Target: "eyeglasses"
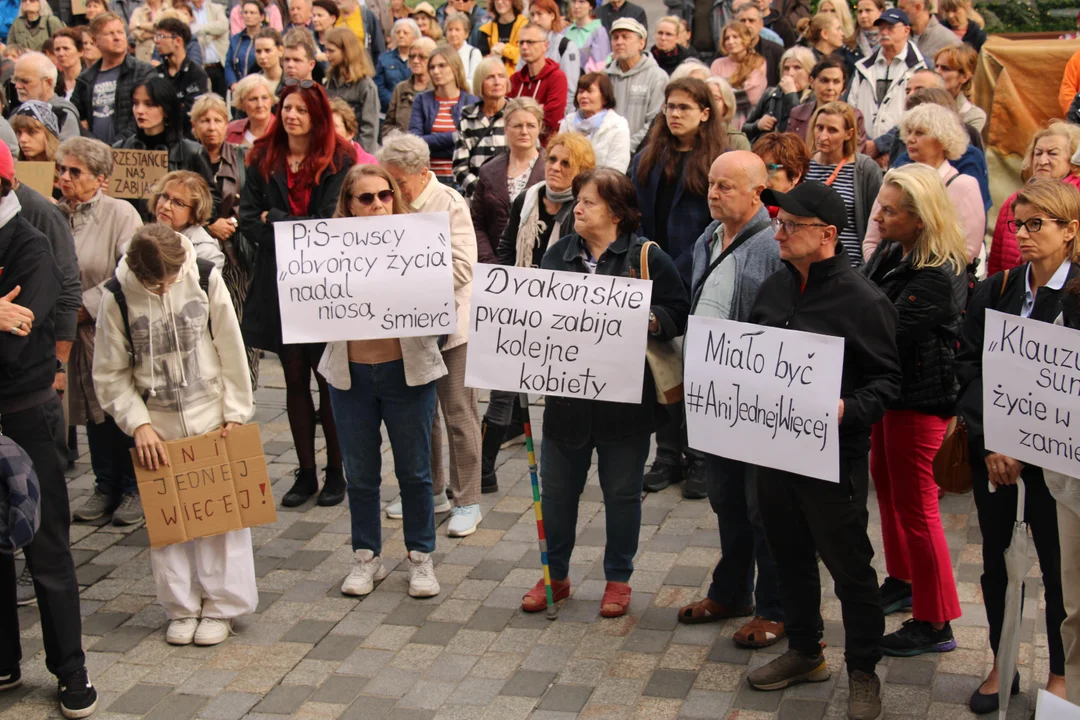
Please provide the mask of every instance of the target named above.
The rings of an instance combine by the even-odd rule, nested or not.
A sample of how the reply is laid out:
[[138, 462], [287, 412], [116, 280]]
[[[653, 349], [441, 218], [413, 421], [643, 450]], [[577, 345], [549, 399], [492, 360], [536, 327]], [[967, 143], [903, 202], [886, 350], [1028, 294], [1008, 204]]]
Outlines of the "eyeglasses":
[[166, 193], [162, 193], [158, 198], [158, 203], [166, 202], [176, 208], [182, 210], [187, 209], [192, 206], [188, 203], [180, 200]]
[[546, 40], [519, 40], [519, 45], [522, 46], [542, 44]]
[[407, 57], [408, 57], [409, 61], [426, 60], [428, 56], [423, 53], [409, 53]]
[[1053, 222], [1059, 224], [1065, 224], [1065, 221], [1054, 218], [1032, 218], [1026, 221], [1011, 220], [1007, 222], [1008, 229], [1013, 233], [1016, 234], [1022, 229], [1026, 228], [1029, 233], [1038, 233], [1042, 228], [1044, 222]]
[[765, 163], [768, 175], [773, 175], [784, 168], [783, 165], [776, 163]]
[[156, 41], [174, 39], [178, 36], [170, 33], [166, 33], [158, 32], [153, 34], [153, 40]]
[[778, 232], [782, 229], [786, 235], [790, 235], [794, 233], [797, 228], [810, 227], [829, 227], [828, 225], [820, 223], [798, 223], [791, 221], [785, 221], [777, 218], [772, 220], [771, 225], [774, 232]]
[[61, 177], [66, 173], [74, 180], [78, 180], [82, 175], [84, 171], [80, 168], [72, 166], [68, 166], [60, 164], [56, 164], [55, 169], [55, 173], [57, 177]]
[[315, 82], [307, 79], [301, 80], [294, 78], [289, 78], [284, 81], [284, 87], [293, 87], [298, 86], [302, 89], [310, 89], [315, 86]]
[[678, 104], [669, 104], [664, 104], [663, 109], [666, 114], [677, 114], [684, 115], [693, 111], [701, 111], [701, 107], [696, 105]]
[[381, 204], [388, 205], [393, 201], [394, 193], [392, 189], [387, 189], [376, 193], [369, 192], [351, 196], [354, 199], [361, 205], [366, 207], [372, 205], [376, 197]]

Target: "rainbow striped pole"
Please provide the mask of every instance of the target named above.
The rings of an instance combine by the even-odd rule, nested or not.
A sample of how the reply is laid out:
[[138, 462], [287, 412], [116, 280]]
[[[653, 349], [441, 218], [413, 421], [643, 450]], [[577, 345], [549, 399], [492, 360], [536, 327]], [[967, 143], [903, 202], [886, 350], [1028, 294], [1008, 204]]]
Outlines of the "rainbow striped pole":
[[519, 404], [524, 427], [525, 439], [537, 527], [539, 548], [546, 593], [547, 607], [546, 617], [550, 620], [556, 619], [558, 615], [558, 609], [554, 603], [550, 571], [548, 562], [547, 543], [542, 511], [536, 458], [529, 409], [529, 402], [527, 393], [519, 393]]

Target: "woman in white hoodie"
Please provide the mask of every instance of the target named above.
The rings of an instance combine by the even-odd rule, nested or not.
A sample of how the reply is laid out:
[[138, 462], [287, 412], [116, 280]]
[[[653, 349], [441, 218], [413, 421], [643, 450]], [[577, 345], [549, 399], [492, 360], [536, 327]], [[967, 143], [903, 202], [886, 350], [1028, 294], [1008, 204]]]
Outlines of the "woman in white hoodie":
[[[163, 442], [204, 434], [220, 428], [223, 438], [234, 425], [247, 422], [253, 416], [254, 406], [243, 341], [228, 291], [218, 269], [210, 270], [207, 293], [201, 288], [196, 251], [190, 240], [161, 223], [142, 227], [134, 236], [116, 272], [127, 308], [126, 326], [114, 293], [104, 291], [97, 326], [94, 378], [99, 401], [124, 432], [134, 437], [140, 464], [152, 469], [169, 462]], [[170, 644], [214, 645], [228, 638], [234, 618], [254, 611], [258, 601], [250, 530], [245, 528], [151, 550], [151, 564], [158, 597], [170, 620], [166, 638]]]
[[575, 111], [560, 122], [559, 133], [574, 132], [584, 135], [592, 143], [597, 167], [608, 167], [625, 173], [630, 163], [630, 132], [627, 120], [614, 112], [616, 101], [613, 87], [607, 75], [601, 72], [586, 73], [580, 78], [574, 98]]

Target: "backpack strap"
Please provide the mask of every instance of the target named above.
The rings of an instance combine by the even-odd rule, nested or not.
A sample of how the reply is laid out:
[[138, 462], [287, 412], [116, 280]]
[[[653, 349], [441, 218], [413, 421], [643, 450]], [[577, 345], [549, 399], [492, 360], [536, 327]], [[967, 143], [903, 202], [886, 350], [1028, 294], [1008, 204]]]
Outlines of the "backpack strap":
[[130, 324], [127, 311], [126, 297], [118, 279], [115, 274], [106, 281], [104, 287], [111, 292], [116, 302], [120, 312], [124, 328], [125, 335], [128, 341], [130, 347], [132, 344], [132, 338]]
[[[212, 261], [201, 258], [196, 258], [197, 265], [199, 276], [199, 285], [209, 301], [209, 282], [211, 273], [215, 266]], [[212, 326], [211, 316], [208, 310], [207, 327], [212, 340], [214, 338]]]
[[561, 58], [565, 53], [569, 43], [569, 39], [565, 36], [560, 39], [558, 52]]

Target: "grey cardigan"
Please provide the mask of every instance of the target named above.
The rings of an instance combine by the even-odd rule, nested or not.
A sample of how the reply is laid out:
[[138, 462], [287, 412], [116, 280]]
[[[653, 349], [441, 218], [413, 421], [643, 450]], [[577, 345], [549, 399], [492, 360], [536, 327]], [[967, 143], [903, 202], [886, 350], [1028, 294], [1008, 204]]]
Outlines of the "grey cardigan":
[[[732, 302], [732, 320], [746, 322], [760, 287], [765, 279], [782, 267], [780, 256], [773, 229], [770, 224], [751, 236], [732, 251], [724, 262], [735, 262], [735, 283]], [[695, 243], [692, 251], [693, 261], [691, 298], [692, 302], [710, 264], [709, 245], [721, 223], [713, 220]], [[769, 220], [768, 208], [762, 205], [748, 224]], [[691, 306], [691, 314], [694, 314], [696, 303]]]
[[854, 213], [856, 224], [856, 232], [861, 244], [865, 237], [872, 207], [876, 199], [882, 183], [883, 172], [875, 161], [862, 153], [857, 153], [855, 163], [855, 175], [854, 179], [855, 199]]

